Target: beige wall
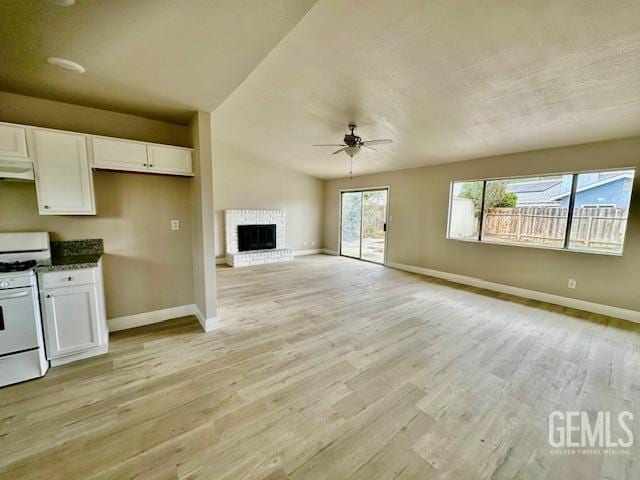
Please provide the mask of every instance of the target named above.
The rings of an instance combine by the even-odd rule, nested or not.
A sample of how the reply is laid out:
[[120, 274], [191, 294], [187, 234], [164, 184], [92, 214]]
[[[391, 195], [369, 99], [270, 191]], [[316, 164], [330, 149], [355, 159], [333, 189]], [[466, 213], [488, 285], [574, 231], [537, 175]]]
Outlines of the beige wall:
[[[49, 231], [53, 240], [65, 240], [89, 238], [103, 238], [107, 255], [103, 258], [107, 317], [112, 318], [193, 303], [190, 222], [189, 180], [185, 178], [116, 172], [99, 171], [93, 174], [98, 215], [94, 216], [42, 216], [38, 214], [34, 183], [0, 182], [0, 231]], [[180, 231], [170, 231], [170, 219], [178, 219], [182, 222]]]
[[[640, 311], [640, 297], [637, 293], [640, 271], [640, 178], [636, 176], [624, 255], [620, 257], [497, 245], [478, 244], [445, 239], [450, 182], [454, 180], [476, 179], [622, 167], [640, 167], [640, 138], [628, 139], [473, 160], [366, 176], [328, 181], [325, 185], [325, 211], [324, 248], [338, 250], [339, 220], [339, 189], [380, 186], [390, 186], [390, 215], [392, 219], [389, 226], [387, 261], [469, 276], [527, 289]], [[577, 280], [577, 287], [574, 291], [566, 288], [569, 277]]]
[[[171, 176], [99, 171], [94, 173], [97, 216], [38, 216], [34, 183], [0, 182], [0, 232], [13, 231], [49, 231], [54, 239], [103, 238], [105, 242], [104, 273], [108, 317], [112, 318], [193, 303], [191, 240], [191, 179]], [[4, 121], [176, 145], [191, 146], [190, 132], [187, 126], [165, 123], [134, 116], [0, 92], [0, 121]], [[170, 231], [170, 219], [178, 219], [182, 222], [180, 231]]]
[[216, 256], [223, 257], [225, 252], [224, 231], [224, 209], [283, 209], [286, 213], [286, 242], [288, 247], [296, 250], [317, 249], [322, 247], [322, 236], [324, 196], [323, 182], [313, 177], [270, 165], [258, 162], [226, 146], [217, 144], [214, 137], [214, 171]]
[[191, 121], [190, 127], [194, 151], [193, 162], [194, 176], [191, 187], [192, 223], [193, 280], [194, 302], [199, 311], [198, 318], [205, 332], [214, 328], [217, 314], [217, 300], [215, 266], [214, 204], [213, 185], [212, 130], [211, 113], [201, 112], [196, 112]]
[[0, 121], [32, 125], [91, 134], [110, 136], [135, 140], [168, 144], [188, 147], [192, 146], [189, 128], [185, 125], [180, 125], [153, 120], [137, 116], [37, 98], [5, 92], [0, 92]]

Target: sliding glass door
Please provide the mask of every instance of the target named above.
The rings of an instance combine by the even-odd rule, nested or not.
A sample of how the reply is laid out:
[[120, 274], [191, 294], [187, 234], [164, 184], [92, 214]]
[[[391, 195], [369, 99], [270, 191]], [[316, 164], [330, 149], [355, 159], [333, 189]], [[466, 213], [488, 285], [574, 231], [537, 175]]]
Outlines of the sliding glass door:
[[362, 216], [362, 192], [342, 192], [341, 237], [341, 245], [340, 254], [346, 256], [356, 258], [360, 258], [361, 252], [361, 238]]
[[387, 212], [388, 189], [376, 189], [374, 190], [351, 191], [341, 192], [341, 232], [340, 255], [365, 260], [377, 263], [384, 263], [385, 255]]

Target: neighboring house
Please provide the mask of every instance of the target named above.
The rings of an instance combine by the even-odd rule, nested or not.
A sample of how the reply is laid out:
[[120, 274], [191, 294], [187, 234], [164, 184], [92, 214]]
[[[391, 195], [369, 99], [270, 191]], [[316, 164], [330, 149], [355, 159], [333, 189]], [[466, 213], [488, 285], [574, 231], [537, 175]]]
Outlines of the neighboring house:
[[[607, 207], [628, 208], [630, 204], [630, 197], [629, 193], [632, 187], [633, 181], [633, 171], [624, 171], [624, 172], [602, 175], [594, 174], [594, 178], [584, 174], [585, 178], [578, 185], [576, 191], [575, 204], [575, 208], [590, 207]], [[551, 198], [552, 201], [560, 202], [562, 207], [568, 207], [569, 199], [569, 193], [564, 193]]]
[[529, 206], [559, 206], [559, 202], [551, 199], [561, 194], [562, 180], [560, 179], [547, 180], [539, 180], [510, 184], [506, 186], [507, 191], [517, 195], [517, 202], [516, 206], [520, 207]]

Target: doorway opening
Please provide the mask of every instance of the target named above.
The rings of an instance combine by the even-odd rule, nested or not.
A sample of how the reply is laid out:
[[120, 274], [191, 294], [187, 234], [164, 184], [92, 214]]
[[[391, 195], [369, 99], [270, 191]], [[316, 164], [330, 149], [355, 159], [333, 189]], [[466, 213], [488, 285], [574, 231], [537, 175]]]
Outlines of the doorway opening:
[[354, 191], [341, 191], [340, 255], [381, 264], [385, 263], [387, 222], [388, 188], [382, 188]]

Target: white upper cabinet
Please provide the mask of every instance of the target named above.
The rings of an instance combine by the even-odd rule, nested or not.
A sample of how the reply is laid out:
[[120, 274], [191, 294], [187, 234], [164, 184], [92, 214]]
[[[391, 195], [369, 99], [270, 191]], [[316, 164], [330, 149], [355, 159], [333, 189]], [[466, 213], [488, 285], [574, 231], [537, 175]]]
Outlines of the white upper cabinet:
[[0, 122], [0, 159], [17, 171], [16, 177], [32, 181], [34, 169], [39, 211], [40, 215], [96, 215], [93, 186], [92, 168], [172, 175], [193, 176], [192, 149], [130, 140], [96, 136], [37, 127]]
[[187, 148], [169, 146], [102, 137], [90, 137], [92, 152], [92, 164], [93, 168], [177, 175], [193, 175], [192, 166], [192, 150]]
[[105, 169], [137, 171], [144, 171], [148, 168], [147, 153], [147, 146], [145, 143], [97, 137], [90, 137], [92, 147], [93, 159], [93, 167]]
[[95, 214], [95, 206], [91, 171], [87, 155], [86, 139], [85, 135], [40, 129], [31, 129], [36, 172], [36, 186], [40, 215], [86, 215]]
[[0, 123], [0, 157], [5, 157], [18, 160], [21, 159], [27, 160], [28, 158], [26, 139], [26, 129], [18, 126]]
[[162, 173], [184, 175], [192, 175], [192, 153], [190, 149], [150, 144], [147, 145], [148, 153], [149, 171], [158, 173]]

